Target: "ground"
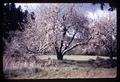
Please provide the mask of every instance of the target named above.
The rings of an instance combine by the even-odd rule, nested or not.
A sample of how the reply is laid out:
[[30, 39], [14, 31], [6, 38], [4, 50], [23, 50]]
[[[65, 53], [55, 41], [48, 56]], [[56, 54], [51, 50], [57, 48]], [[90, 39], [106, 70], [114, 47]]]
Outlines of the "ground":
[[51, 79], [68, 78], [115, 78], [117, 75], [117, 68], [118, 67], [114, 66], [111, 67], [112, 63], [111, 65], [108, 61], [109, 60], [108, 57], [100, 57], [105, 59], [104, 60], [98, 61], [99, 60], [94, 61], [95, 58], [96, 60], [96, 56], [75, 56], [71, 55], [69, 56], [64, 56], [64, 60], [62, 61], [60, 61], [56, 60], [56, 56], [39, 56], [37, 61], [33, 61], [29, 62], [25, 61], [21, 62], [23, 61], [12, 62], [14, 61], [8, 62], [10, 63], [5, 65], [7, 65], [4, 69], [5, 77], [8, 79]]

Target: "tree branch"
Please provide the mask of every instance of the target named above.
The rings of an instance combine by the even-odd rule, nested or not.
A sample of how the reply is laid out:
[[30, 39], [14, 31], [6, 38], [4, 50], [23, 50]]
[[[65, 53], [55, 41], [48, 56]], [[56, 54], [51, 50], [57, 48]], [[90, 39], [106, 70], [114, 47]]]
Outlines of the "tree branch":
[[63, 52], [63, 55], [67, 52], [80, 45], [84, 45], [88, 43], [92, 38], [91, 36], [87, 41], [82, 43], [78, 43], [71, 47], [67, 49]]
[[71, 39], [68, 44], [65, 48], [64, 50], [65, 50], [69, 47], [73, 40], [77, 32], [78, 31], [76, 31]]
[[63, 30], [64, 31], [63, 34], [63, 39], [61, 41], [60, 51], [61, 53], [62, 49], [64, 41], [65, 36], [68, 29], [67, 30], [65, 26]]
[[45, 44], [44, 47], [43, 47], [39, 50], [32, 50], [28, 48], [28, 47], [23, 44], [23, 45], [27, 51], [32, 53], [36, 54], [44, 52], [47, 48], [46, 46], [50, 44], [48, 43], [49, 44]]
[[41, 53], [41, 51], [37, 51], [31, 50], [26, 46], [25, 47], [27, 50], [28, 51], [32, 53], [39, 54], [37, 53]]

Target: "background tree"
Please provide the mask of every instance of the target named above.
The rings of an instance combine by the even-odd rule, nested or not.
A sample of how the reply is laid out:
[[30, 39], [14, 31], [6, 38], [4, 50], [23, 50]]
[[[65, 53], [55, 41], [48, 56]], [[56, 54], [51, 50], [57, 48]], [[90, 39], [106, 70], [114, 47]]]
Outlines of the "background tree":
[[[47, 46], [50, 46], [47, 40], [48, 39], [46, 33], [47, 35], [47, 33], [49, 29], [47, 29], [48, 25], [47, 27], [46, 25], [43, 21], [44, 19], [43, 18], [45, 17], [39, 16], [37, 20], [35, 13], [34, 12], [28, 13], [27, 9], [26, 11], [25, 9], [25, 15], [26, 19], [23, 21], [25, 22], [23, 26], [21, 26], [25, 29], [24, 30], [23, 32], [18, 31], [14, 32], [15, 36], [11, 38], [13, 39], [11, 41], [10, 43], [6, 42], [6, 46], [7, 44], [5, 54], [6, 55], [10, 53], [11, 53], [10, 55], [14, 57], [20, 56], [19, 57], [15, 59], [22, 61], [21, 59], [26, 58], [23, 60], [29, 60], [29, 58], [34, 56], [36, 58], [37, 55], [45, 54], [46, 53], [48, 48], [50, 48]], [[16, 55], [16, 52], [20, 53]]]
[[97, 32], [98, 32], [96, 36], [95, 36], [93, 40], [96, 38], [97, 39], [95, 44], [93, 45], [96, 46], [99, 50], [100, 52], [100, 50], [105, 52], [103, 53], [108, 56], [112, 59], [115, 54], [117, 49], [116, 48], [116, 34], [117, 36], [116, 29], [117, 31], [116, 26], [116, 17], [112, 16], [111, 12], [110, 14], [109, 12], [108, 17], [101, 17], [103, 18], [97, 17], [99, 18], [98, 21], [96, 19], [94, 27], [96, 29], [93, 29]]
[[[35, 45], [35, 48], [33, 48], [33, 45], [36, 43], [35, 40], [36, 37], [33, 38], [33, 36], [37, 36], [36, 33], [34, 26], [35, 18], [33, 13], [34, 12], [30, 13], [26, 10], [25, 9], [24, 15], [25, 19], [23, 20], [24, 24], [23, 23], [22, 28], [24, 28], [24, 31], [22, 31], [16, 30], [15, 32], [12, 31], [8, 34], [13, 35], [13, 32], [14, 34], [14, 36], [12, 36], [12, 38], [10, 42], [8, 42], [5, 40], [6, 47], [5, 50], [4, 56], [5, 56], [3, 59], [7, 60], [5, 58], [6, 56], [7, 58], [8, 53], [9, 55], [8, 57], [13, 57], [14, 59], [14, 56], [17, 61], [19, 60], [22, 61], [21, 59], [26, 60], [28, 59], [29, 56], [28, 53], [31, 54], [31, 53], [35, 53], [36, 49], [37, 50]], [[31, 50], [28, 48], [32, 48]], [[23, 59], [26, 58], [27, 58], [27, 59]], [[10, 59], [9, 61], [11, 61]], [[10, 54], [9, 53], [10, 53], [12, 54]]]
[[86, 54], [96, 55], [100, 55], [109, 56], [110, 58], [110, 55], [112, 60], [113, 57], [111, 56], [115, 56], [116, 51], [117, 53], [116, 44], [117, 46], [116, 40], [117, 42], [116, 37], [117, 33], [115, 32], [117, 31], [116, 24], [116, 14], [115, 16], [116, 11], [111, 12], [109, 11], [101, 11], [102, 14], [102, 12], [106, 15], [100, 16], [99, 15], [95, 18], [92, 18], [91, 22], [90, 27], [92, 34], [96, 35], [93, 37], [95, 38], [91, 38], [93, 39], [87, 44], [89, 45], [86, 45], [83, 47], [84, 55], [86, 51], [87, 52]]
[[[0, 56], [1, 61], [2, 63], [3, 61], [3, 57], [4, 51], [6, 47], [5, 41], [9, 43], [10, 43], [13, 36], [14, 36], [14, 32], [17, 30], [22, 31], [24, 31], [24, 28], [22, 28], [24, 23], [26, 22], [22, 21], [26, 18], [24, 12], [22, 12], [20, 5], [17, 9], [14, 3], [1, 3], [0, 7], [1, 9], [1, 14], [2, 18], [1, 16], [2, 19], [3, 17], [0, 29], [0, 44], [1, 42], [0, 47], [1, 45], [0, 50], [1, 55]], [[3, 65], [1, 62], [1, 68]], [[1, 74], [3, 74], [2, 71]]]

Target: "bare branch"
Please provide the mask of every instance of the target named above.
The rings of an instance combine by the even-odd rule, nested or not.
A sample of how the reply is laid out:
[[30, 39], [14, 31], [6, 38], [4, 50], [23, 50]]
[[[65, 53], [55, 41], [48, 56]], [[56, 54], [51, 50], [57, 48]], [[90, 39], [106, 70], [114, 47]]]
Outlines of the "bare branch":
[[60, 52], [61, 52], [63, 45], [65, 36], [68, 29], [65, 28], [67, 27], [64, 27], [63, 32], [63, 39], [61, 41]]
[[29, 53], [30, 52], [36, 54], [41, 53], [41, 51], [36, 51], [29, 49], [26, 45], [25, 47]]
[[92, 38], [91, 36], [86, 42], [78, 43], [71, 47], [67, 49], [63, 52], [63, 55], [67, 52], [80, 45], [84, 45], [88, 43]]
[[76, 35], [77, 31], [73, 34], [73, 36], [66, 47], [65, 48], [64, 50], [66, 50], [70, 45], [74, 39], [75, 35]]

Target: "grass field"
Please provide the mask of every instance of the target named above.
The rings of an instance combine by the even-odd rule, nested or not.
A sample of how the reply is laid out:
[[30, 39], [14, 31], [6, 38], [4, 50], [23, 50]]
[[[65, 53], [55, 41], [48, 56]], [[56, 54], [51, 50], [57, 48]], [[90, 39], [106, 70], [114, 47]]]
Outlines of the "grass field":
[[[62, 61], [60, 61], [56, 60], [56, 56], [49, 56], [43, 55], [45, 56], [38, 56], [39, 61], [35, 62], [31, 62], [23, 61], [25, 62], [17, 61], [19, 62], [12, 61], [8, 63], [10, 64], [6, 64], [7, 66], [6, 65], [4, 69], [5, 77], [8, 79], [52, 79], [69, 78], [115, 78], [117, 75], [117, 68], [116, 66], [112, 67], [104, 67], [104, 65], [97, 65], [96, 67], [96, 64], [92, 63], [89, 62], [89, 59], [96, 59], [96, 56], [74, 56], [72, 55], [68, 56], [69, 55], [64, 56], [64, 60]], [[108, 59], [108, 57], [105, 57], [101, 56], [101, 58]]]
[[[91, 59], [96, 59], [97, 56], [93, 56], [81, 55], [66, 55], [65, 54], [64, 59], [73, 60], [79, 60], [82, 61], [80, 60], [85, 61]], [[57, 58], [56, 55], [43, 55], [38, 57], [41, 59], [49, 59], [47, 58], [56, 59]], [[109, 59], [109, 57], [103, 56], [98, 56], [105, 59]], [[116, 59], [116, 57], [113, 58]]]

